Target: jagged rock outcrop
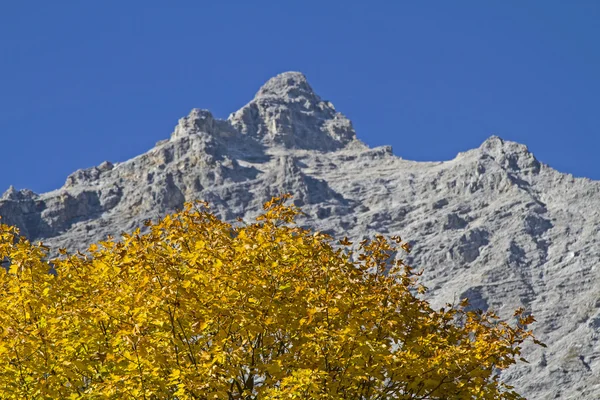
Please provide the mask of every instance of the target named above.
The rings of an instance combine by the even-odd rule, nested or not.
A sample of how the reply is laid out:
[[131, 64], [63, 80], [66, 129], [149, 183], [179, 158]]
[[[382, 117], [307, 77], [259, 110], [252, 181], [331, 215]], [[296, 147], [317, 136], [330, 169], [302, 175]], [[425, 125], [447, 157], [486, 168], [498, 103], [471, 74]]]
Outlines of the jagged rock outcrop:
[[265, 83], [252, 101], [224, 121], [215, 119], [209, 111], [195, 109], [178, 123], [172, 135], [142, 155], [121, 163], [107, 163], [72, 173], [62, 188], [42, 194], [11, 188], [0, 198], [0, 214], [5, 222], [19, 226], [23, 234], [52, 246], [84, 250], [88, 244], [139, 226], [145, 219], [158, 217], [181, 206], [187, 200], [202, 199], [211, 202], [214, 211], [230, 221], [239, 216], [249, 220], [262, 210], [262, 203], [277, 193], [294, 192], [296, 202], [307, 214], [298, 223], [339, 236], [347, 236], [356, 241], [376, 233], [410, 238], [415, 248], [407, 261], [424, 270], [423, 281], [430, 289], [428, 296], [437, 307], [467, 296], [475, 308], [494, 309], [507, 319], [516, 307], [525, 306], [537, 317], [536, 334], [549, 348], [529, 347], [526, 354], [531, 362], [511, 369], [502, 376], [530, 399], [564, 398], [583, 399], [600, 398], [597, 379], [600, 369], [600, 274], [598, 267], [600, 260], [600, 182], [560, 173], [537, 160], [525, 146], [493, 136], [476, 149], [460, 153], [453, 160], [442, 162], [413, 162], [396, 157], [389, 146], [371, 149], [358, 140], [349, 120], [316, 95], [302, 74], [292, 72], [279, 75]]
[[351, 143], [364, 147], [356, 139], [356, 134], [350, 121], [342, 114], [336, 111], [332, 103], [320, 99], [311, 88], [304, 75], [298, 72], [286, 72], [271, 79], [259, 90], [254, 99], [241, 109], [230, 116], [228, 120], [239, 132], [255, 138], [268, 145], [277, 145], [289, 149], [303, 149], [327, 151], [337, 150]]

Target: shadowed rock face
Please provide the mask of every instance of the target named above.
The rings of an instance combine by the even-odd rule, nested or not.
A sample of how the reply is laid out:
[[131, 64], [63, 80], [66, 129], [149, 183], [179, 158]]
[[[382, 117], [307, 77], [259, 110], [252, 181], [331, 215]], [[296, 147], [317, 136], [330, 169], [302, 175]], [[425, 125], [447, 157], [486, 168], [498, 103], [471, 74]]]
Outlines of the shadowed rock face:
[[435, 307], [467, 297], [471, 298], [473, 307], [494, 309], [508, 319], [515, 308], [525, 305], [536, 317], [535, 332], [548, 348], [526, 348], [530, 362], [507, 371], [502, 377], [530, 399], [565, 398], [590, 399], [600, 398], [597, 376], [600, 369], [600, 276], [599, 271], [600, 182], [564, 175], [539, 162], [523, 145], [492, 136], [478, 148], [457, 155], [453, 160], [442, 162], [412, 162], [394, 156], [389, 146], [371, 149], [358, 140], [349, 120], [314, 93], [303, 74], [290, 72], [273, 77], [258, 92], [253, 100], [225, 121], [215, 119], [209, 111], [196, 109], [180, 120], [172, 135], [144, 154], [122, 163], [106, 163], [72, 173], [62, 188], [42, 194], [11, 188], [0, 198], [0, 213], [5, 223], [16, 224], [29, 239], [42, 240], [53, 248], [84, 249], [91, 243], [143, 225], [145, 218], [156, 218], [181, 206], [186, 201], [198, 199], [209, 201], [217, 215], [232, 221], [239, 216], [249, 220], [262, 211], [262, 204], [274, 195], [290, 191], [307, 214], [298, 223], [338, 236], [347, 236], [356, 242], [375, 233], [409, 238], [414, 245], [412, 254], [404, 259], [424, 271], [423, 280], [430, 289], [428, 295]]

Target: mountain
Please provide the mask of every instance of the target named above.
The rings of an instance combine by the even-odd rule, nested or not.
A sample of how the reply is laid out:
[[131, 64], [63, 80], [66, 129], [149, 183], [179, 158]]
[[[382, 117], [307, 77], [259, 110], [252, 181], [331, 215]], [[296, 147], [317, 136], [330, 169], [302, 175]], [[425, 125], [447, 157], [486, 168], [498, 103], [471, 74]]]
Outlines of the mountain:
[[138, 157], [119, 163], [104, 162], [98, 166], [73, 172], [59, 190], [41, 194], [10, 188], [0, 198], [0, 213], [4, 223], [14, 224], [32, 240], [40, 240], [54, 248], [84, 249], [91, 243], [143, 225], [144, 220], [157, 217], [181, 207], [186, 200], [205, 199], [222, 218], [233, 221], [238, 215], [249, 221], [262, 210], [262, 204], [276, 194], [291, 191], [307, 215], [298, 221], [301, 225], [356, 240], [378, 233], [412, 239], [414, 247], [408, 263], [424, 269], [423, 283], [430, 288], [428, 296], [436, 307], [468, 296], [475, 308], [495, 310], [507, 319], [515, 308], [523, 305], [536, 316], [535, 333], [548, 347], [526, 347], [526, 357], [531, 361], [508, 370], [502, 377], [530, 399], [566, 398], [581, 399], [600, 399], [600, 341], [600, 274], [597, 270], [600, 259], [600, 182], [561, 173], [538, 161], [526, 146], [492, 136], [478, 148], [458, 154], [453, 160], [442, 162], [414, 162], [396, 157], [389, 146], [370, 148], [357, 138], [351, 122], [330, 103], [317, 96], [302, 73], [288, 71], [269, 80], [249, 103], [225, 120], [215, 119], [209, 111], [196, 109], [180, 120], [170, 137]]

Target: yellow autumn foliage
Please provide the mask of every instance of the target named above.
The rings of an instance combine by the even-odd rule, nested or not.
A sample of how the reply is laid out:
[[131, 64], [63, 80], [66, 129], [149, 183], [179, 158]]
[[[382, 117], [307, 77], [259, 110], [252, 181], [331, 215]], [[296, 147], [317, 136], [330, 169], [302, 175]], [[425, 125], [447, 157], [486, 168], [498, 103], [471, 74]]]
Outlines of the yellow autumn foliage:
[[294, 226], [299, 209], [285, 204], [288, 195], [265, 203], [265, 211], [255, 223], [231, 225], [216, 218], [204, 203], [187, 204], [184, 210], [155, 223], [147, 222], [148, 234], [137, 230], [116, 242], [112, 239], [90, 246], [88, 254], [62, 252], [62, 257], [46, 262], [48, 249], [19, 237], [16, 227], [0, 226], [0, 255], [8, 269], [0, 269], [0, 399], [459, 399], [516, 399], [521, 397], [498, 381], [497, 373], [519, 360], [521, 342], [533, 338], [526, 326], [534, 320], [518, 311], [515, 327], [500, 321], [493, 314], [466, 312], [463, 304], [436, 311], [416, 293], [421, 289], [411, 268], [389, 257], [397, 247], [409, 248], [396, 237], [389, 241], [382, 237], [362, 243], [356, 262], [351, 261], [347, 238], [335, 247], [330, 237]]

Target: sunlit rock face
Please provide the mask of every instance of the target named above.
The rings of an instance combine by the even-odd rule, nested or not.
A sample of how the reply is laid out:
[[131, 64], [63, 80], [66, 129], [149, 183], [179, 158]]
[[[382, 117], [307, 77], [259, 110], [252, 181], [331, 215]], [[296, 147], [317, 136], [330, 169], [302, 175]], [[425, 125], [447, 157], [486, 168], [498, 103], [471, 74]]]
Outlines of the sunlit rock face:
[[344, 115], [336, 111], [332, 103], [323, 100], [316, 95], [303, 74], [296, 72], [285, 72], [271, 79], [258, 91], [254, 99], [241, 109], [231, 115], [228, 120], [239, 132], [257, 139], [266, 145], [279, 146], [288, 149], [301, 149], [327, 151], [337, 150], [351, 143], [358, 144], [352, 124]]
[[473, 308], [492, 309], [507, 319], [519, 305], [527, 308], [536, 316], [535, 333], [549, 348], [526, 348], [526, 355], [531, 364], [522, 364], [506, 372], [502, 377], [529, 399], [567, 398], [580, 399], [600, 399], [598, 376], [600, 372], [600, 244], [600, 183], [560, 173], [538, 161], [524, 145], [492, 136], [478, 148], [461, 153], [451, 160], [442, 162], [413, 162], [396, 157], [389, 146], [369, 148], [358, 139], [350, 121], [314, 92], [302, 73], [288, 71], [269, 80], [249, 103], [225, 120], [216, 119], [208, 110], [195, 109], [179, 121], [172, 134], [145, 153], [125, 162], [105, 163], [72, 173], [61, 188], [43, 195], [10, 187], [0, 198], [1, 221], [15, 225], [32, 240], [42, 240], [53, 248], [85, 249], [90, 243], [142, 226], [145, 219], [155, 219], [182, 206], [186, 200], [207, 200], [218, 215], [232, 222], [238, 216], [250, 221], [273, 195], [292, 191], [295, 201], [306, 213], [298, 224], [357, 241], [377, 233], [401, 236], [415, 244], [412, 254], [404, 258], [418, 269], [424, 269], [423, 282], [430, 288], [427, 295], [436, 307], [468, 296]]

